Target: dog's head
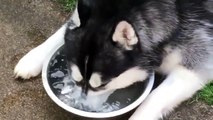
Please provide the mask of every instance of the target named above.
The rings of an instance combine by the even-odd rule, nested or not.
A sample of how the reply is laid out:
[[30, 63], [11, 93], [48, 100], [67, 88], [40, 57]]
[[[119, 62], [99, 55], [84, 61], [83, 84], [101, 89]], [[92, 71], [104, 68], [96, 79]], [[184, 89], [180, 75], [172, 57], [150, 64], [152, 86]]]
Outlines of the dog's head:
[[142, 52], [140, 41], [134, 28], [131, 24], [125, 20], [117, 19], [120, 17], [113, 17], [118, 13], [114, 13], [107, 7], [99, 7], [102, 5], [99, 5], [100, 0], [95, 1], [98, 3], [90, 3], [89, 1], [83, 2], [85, 0], [80, 0], [78, 6], [78, 11], [81, 24], [80, 26], [72, 30], [68, 28], [65, 35], [65, 45], [67, 57], [72, 71], [72, 76], [77, 82], [88, 81], [88, 83], [93, 90], [113, 89], [117, 89], [126, 87], [140, 80], [143, 80], [147, 78], [149, 73], [149, 67], [151, 62], [146, 55], [151, 56], [148, 54], [140, 54], [144, 52]]

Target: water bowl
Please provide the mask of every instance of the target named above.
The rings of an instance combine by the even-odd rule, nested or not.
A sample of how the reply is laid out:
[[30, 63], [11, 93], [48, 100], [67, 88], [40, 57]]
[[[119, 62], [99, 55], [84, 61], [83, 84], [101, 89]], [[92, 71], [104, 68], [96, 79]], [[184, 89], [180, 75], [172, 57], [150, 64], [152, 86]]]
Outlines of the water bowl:
[[81, 91], [81, 87], [77, 86], [74, 80], [70, 77], [65, 54], [64, 53], [64, 46], [62, 41], [57, 47], [52, 50], [51, 54], [47, 57], [46, 61], [43, 66], [42, 75], [43, 84], [46, 91], [50, 98], [58, 105], [64, 109], [68, 111], [77, 115], [89, 118], [108, 118], [118, 116], [126, 113], [132, 110], [141, 104], [148, 95], [153, 87], [154, 81], [154, 73], [148, 79], [143, 82], [139, 82], [132, 85], [126, 88], [107, 92], [99, 95], [94, 95], [82, 96]]

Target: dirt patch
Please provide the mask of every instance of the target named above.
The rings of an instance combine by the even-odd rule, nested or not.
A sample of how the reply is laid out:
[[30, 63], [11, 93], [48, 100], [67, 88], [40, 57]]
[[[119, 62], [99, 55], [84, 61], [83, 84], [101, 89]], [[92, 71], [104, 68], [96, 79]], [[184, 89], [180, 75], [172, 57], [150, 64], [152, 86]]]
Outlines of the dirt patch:
[[191, 103], [186, 102], [183, 104], [173, 112], [171, 114], [166, 120], [213, 120], [213, 106], [210, 106], [203, 102], [199, 101], [200, 102], [196, 102], [189, 104]]
[[31, 41], [30, 46], [33, 46], [31, 47], [36, 46], [37, 46], [41, 44], [46, 38], [47, 40], [47, 37], [37, 28], [33, 28], [30, 30], [26, 32], [28, 33], [26, 33], [29, 38], [31, 38], [32, 43]]

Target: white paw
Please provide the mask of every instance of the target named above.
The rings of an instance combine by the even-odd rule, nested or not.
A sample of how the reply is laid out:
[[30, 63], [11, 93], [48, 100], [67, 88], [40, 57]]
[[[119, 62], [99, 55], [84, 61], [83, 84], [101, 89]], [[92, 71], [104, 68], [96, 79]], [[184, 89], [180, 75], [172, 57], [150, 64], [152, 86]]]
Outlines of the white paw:
[[29, 78], [37, 76], [41, 71], [42, 67], [45, 57], [45, 55], [41, 53], [41, 51], [37, 49], [32, 50], [23, 57], [22, 57], [18, 63], [15, 67], [14, 72], [15, 77], [17, 78], [19, 77], [25, 79], [29, 79]]
[[74, 80], [78, 82], [79, 82], [83, 80], [83, 77], [78, 67], [78, 66], [73, 64], [71, 67], [72, 73], [71, 74]]
[[89, 83], [93, 88], [97, 88], [97, 87], [101, 86], [101, 75], [100, 75], [97, 73], [93, 73], [89, 81]]

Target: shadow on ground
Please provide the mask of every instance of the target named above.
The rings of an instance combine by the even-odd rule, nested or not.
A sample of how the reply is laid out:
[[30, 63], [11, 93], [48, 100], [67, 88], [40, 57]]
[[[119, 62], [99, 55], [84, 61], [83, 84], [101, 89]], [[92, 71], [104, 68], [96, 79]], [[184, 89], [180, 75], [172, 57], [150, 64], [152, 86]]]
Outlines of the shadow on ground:
[[[18, 60], [31, 49], [41, 43], [59, 28], [63, 23], [67, 19], [68, 15], [61, 12], [60, 8], [57, 4], [53, 3], [49, 0], [0, 0], [0, 57], [0, 77], [0, 120], [67, 120], [93, 120], [91, 119], [81, 118], [71, 114], [62, 109], [52, 102], [45, 92], [42, 85], [40, 76], [29, 81], [18, 81], [14, 79], [13, 74], [13, 69]], [[213, 120], [213, 108], [201, 102], [193, 103], [194, 104], [188, 105], [184, 104], [180, 107], [167, 119], [170, 120]], [[131, 113], [126, 114], [126, 115], [111, 119], [112, 120], [127, 120], [127, 119]]]

